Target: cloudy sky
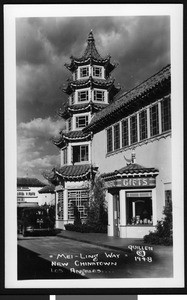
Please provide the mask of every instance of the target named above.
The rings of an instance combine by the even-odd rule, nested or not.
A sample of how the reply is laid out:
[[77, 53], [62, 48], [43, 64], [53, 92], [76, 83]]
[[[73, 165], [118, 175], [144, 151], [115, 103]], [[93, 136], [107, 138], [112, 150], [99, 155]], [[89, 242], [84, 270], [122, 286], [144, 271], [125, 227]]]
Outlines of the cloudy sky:
[[117, 61], [119, 65], [112, 74], [116, 81], [116, 84], [120, 83], [121, 87], [126, 91], [132, 88], [158, 71], [170, 62], [170, 19], [166, 16], [130, 16], [124, 17], [95, 17], [29, 18], [18, 18], [16, 21], [16, 63], [17, 99], [17, 129], [18, 177], [25, 176], [34, 176], [43, 181], [42, 172], [60, 164], [59, 149], [51, 143], [51, 138], [58, 134], [59, 130], [64, 128], [64, 121], [57, 116], [57, 112], [67, 100], [67, 96], [60, 90], [61, 85], [66, 84], [67, 79], [71, 74], [64, 66], [65, 63], [70, 62], [69, 56], [73, 55], [79, 57], [83, 54], [86, 44], [87, 37], [91, 29], [93, 30], [96, 46], [101, 56], [111, 55], [111, 61]]

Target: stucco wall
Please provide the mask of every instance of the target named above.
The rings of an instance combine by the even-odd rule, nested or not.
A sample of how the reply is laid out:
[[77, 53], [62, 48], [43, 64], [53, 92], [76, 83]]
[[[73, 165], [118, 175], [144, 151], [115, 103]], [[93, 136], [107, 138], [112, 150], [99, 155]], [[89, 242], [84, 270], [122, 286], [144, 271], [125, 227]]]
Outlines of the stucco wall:
[[[145, 167], [153, 167], [159, 169], [159, 174], [156, 179], [156, 187], [157, 209], [157, 216], [159, 220], [162, 216], [162, 213], [165, 202], [164, 190], [166, 189], [166, 184], [171, 184], [171, 136], [166, 136], [168, 137], [163, 137], [158, 140], [153, 141], [135, 148], [136, 158], [136, 163], [141, 165]], [[124, 158], [124, 156], [129, 159], [131, 158], [132, 149], [126, 149], [114, 154], [107, 156], [106, 153], [106, 131], [104, 130], [94, 135], [93, 139], [92, 154], [92, 159], [93, 163], [97, 165], [101, 174], [110, 172], [125, 167], [127, 162]]]

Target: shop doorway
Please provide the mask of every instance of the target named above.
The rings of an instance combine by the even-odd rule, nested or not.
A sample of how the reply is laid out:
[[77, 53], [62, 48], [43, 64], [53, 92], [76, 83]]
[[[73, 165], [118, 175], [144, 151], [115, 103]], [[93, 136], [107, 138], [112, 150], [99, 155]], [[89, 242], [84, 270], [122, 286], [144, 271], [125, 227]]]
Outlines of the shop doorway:
[[120, 233], [120, 229], [119, 231], [120, 225], [120, 206], [119, 197], [119, 193], [117, 193], [113, 195], [113, 217], [114, 223], [113, 221], [114, 227], [114, 235], [115, 237], [119, 237]]

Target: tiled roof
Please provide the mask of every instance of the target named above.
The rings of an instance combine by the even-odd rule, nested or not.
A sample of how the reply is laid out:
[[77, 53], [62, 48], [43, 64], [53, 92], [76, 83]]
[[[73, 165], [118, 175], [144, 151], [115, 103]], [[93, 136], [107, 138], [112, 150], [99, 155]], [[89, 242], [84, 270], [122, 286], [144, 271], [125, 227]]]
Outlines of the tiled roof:
[[115, 68], [117, 64], [115, 62], [114, 64], [110, 63], [110, 55], [107, 55], [107, 57], [103, 58], [101, 56], [98, 52], [98, 51], [95, 45], [95, 40], [92, 31], [90, 31], [87, 41], [87, 45], [83, 55], [79, 58], [73, 56], [69, 57], [71, 58], [71, 63], [69, 64], [66, 63], [65, 65], [69, 70], [73, 71], [77, 68], [76, 65], [78, 64], [82, 64], [82, 65], [90, 62], [90, 61], [101, 64], [105, 65], [107, 73], [107, 77], [109, 75], [111, 71]]
[[[117, 117], [119, 113], [124, 115], [125, 109], [127, 112], [127, 107], [128, 109], [131, 105], [138, 105], [134, 102], [138, 100], [139, 103], [144, 100], [148, 94], [155, 91], [161, 87], [163, 88], [164, 84], [170, 91], [170, 65], [168, 65], [160, 71], [140, 84], [130, 91], [120, 95], [120, 97], [116, 98], [116, 101], [112, 102], [109, 106], [104, 109], [96, 114], [95, 115], [89, 124], [84, 130], [85, 131], [93, 130], [94, 132], [94, 129], [98, 131], [101, 129], [101, 121], [104, 125], [109, 118], [110, 117], [110, 122], [114, 122]], [[151, 98], [150, 96], [150, 100], [151, 102]]]
[[93, 171], [97, 168], [93, 168], [90, 164], [82, 164], [78, 165], [70, 165], [64, 166], [59, 169], [55, 169], [54, 171], [56, 175], [62, 177], [63, 179], [70, 180], [80, 180], [88, 176], [91, 172], [92, 171]]
[[105, 103], [101, 103], [87, 102], [89, 103], [81, 104], [77, 104], [69, 106], [70, 105], [65, 106], [65, 108], [59, 110], [58, 114], [62, 117], [67, 118], [71, 116], [71, 113], [82, 112], [92, 111], [93, 112], [100, 110], [109, 105]]
[[21, 177], [17, 178], [17, 186], [22, 187], [44, 187], [45, 185], [45, 184], [41, 182], [36, 178], [30, 178], [26, 177], [20, 178]]
[[[77, 81], [72, 80], [68, 80], [68, 84], [66, 88], [62, 87], [62, 91], [68, 94], [70, 94], [75, 90], [73, 89], [81, 88], [85, 88], [89, 86], [93, 86], [101, 88], [109, 88], [113, 85], [115, 80], [111, 78], [105, 79], [96, 79], [90, 76], [89, 78], [82, 80], [75, 80]], [[120, 88], [119, 87], [115, 87], [116, 93], [119, 92]]]
[[62, 133], [60, 138], [56, 139], [54, 137], [53, 142], [54, 144], [59, 147], [62, 148], [68, 144], [68, 142], [81, 141], [87, 141], [91, 139], [91, 133], [84, 133], [80, 130], [78, 131], [71, 131], [66, 133]]
[[55, 188], [52, 186], [48, 185], [46, 186], [45, 186], [37, 192], [41, 193], [39, 194], [48, 193], [55, 193]]
[[158, 169], [154, 168], [150, 168], [144, 167], [138, 164], [134, 163], [131, 163], [126, 166], [118, 170], [116, 170], [112, 172], [102, 174], [102, 177], [105, 178], [110, 177], [114, 177], [118, 175], [123, 176], [121, 175], [126, 175], [130, 176], [131, 175], [135, 175], [154, 174], [158, 174]]

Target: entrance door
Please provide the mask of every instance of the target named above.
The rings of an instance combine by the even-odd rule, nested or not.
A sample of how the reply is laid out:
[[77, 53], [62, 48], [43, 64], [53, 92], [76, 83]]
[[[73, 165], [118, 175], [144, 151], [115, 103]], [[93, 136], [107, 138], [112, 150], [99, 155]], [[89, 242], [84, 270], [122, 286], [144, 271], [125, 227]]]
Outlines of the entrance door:
[[114, 226], [114, 236], [118, 237], [119, 235], [119, 229], [120, 215], [120, 211], [119, 196], [119, 192], [118, 194], [114, 194], [113, 197], [113, 214], [114, 224], [113, 222]]

